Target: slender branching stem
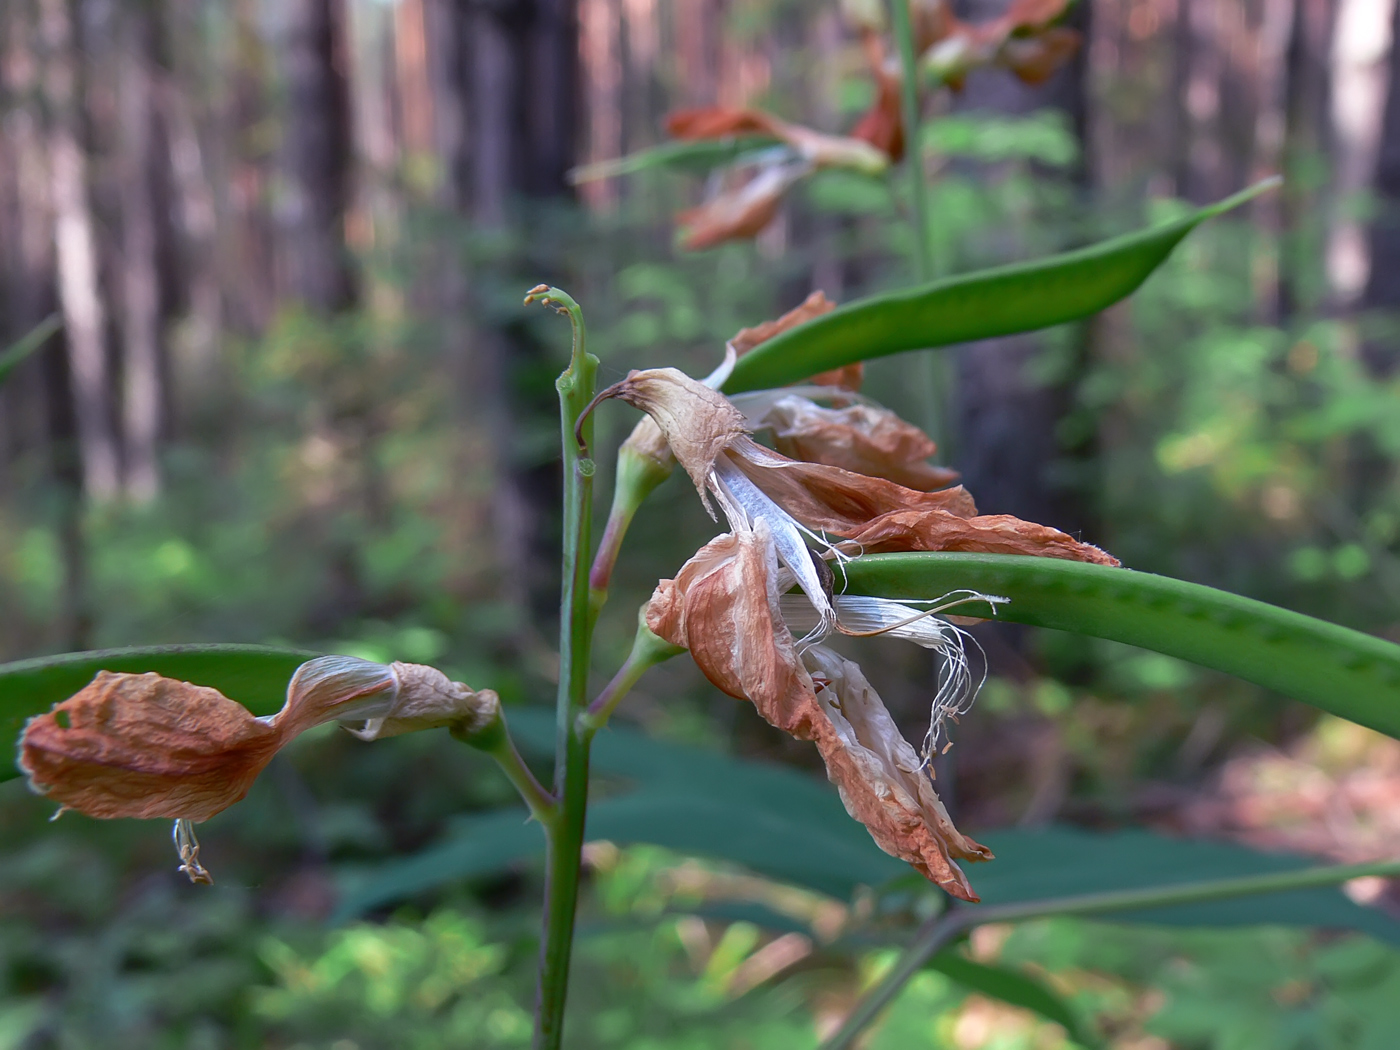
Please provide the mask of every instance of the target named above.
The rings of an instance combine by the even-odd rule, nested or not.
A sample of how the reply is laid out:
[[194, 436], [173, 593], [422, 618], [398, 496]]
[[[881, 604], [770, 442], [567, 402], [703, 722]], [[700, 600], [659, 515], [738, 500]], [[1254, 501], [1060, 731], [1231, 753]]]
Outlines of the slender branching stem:
[[518, 792], [530, 811], [532, 817], [547, 828], [556, 820], [558, 809], [557, 800], [539, 782], [524, 761], [510, 736], [502, 713], [498, 711], [494, 720], [487, 726], [469, 733], [460, 727], [454, 727], [451, 732], [454, 737], [492, 757]]
[[900, 58], [902, 98], [902, 110], [906, 168], [908, 173], [912, 215], [914, 223], [914, 246], [918, 279], [923, 283], [933, 277], [932, 255], [929, 242], [929, 220], [921, 137], [921, 114], [918, 87], [917, 56], [908, 0], [890, 0], [891, 24]]
[[820, 1050], [847, 1050], [930, 957], [975, 926], [1063, 915], [1094, 915], [1208, 902], [1266, 893], [1316, 888], [1367, 876], [1393, 877], [1400, 874], [1400, 860], [1374, 863], [1318, 867], [1272, 874], [1187, 883], [1174, 886], [1094, 893], [1053, 899], [977, 907], [957, 907], [924, 923], [891, 971], [863, 997], [835, 1035], [822, 1044]]
[[564, 504], [559, 677], [554, 797], [559, 801], [550, 821], [546, 822], [546, 883], [534, 1044], [536, 1050], [560, 1050], [578, 894], [588, 790], [589, 740], [576, 729], [577, 716], [585, 709], [592, 621], [589, 609], [588, 562], [594, 464], [582, 452], [591, 441], [589, 422], [576, 434], [576, 421], [592, 398], [598, 359], [586, 353], [584, 324], [579, 306], [565, 292], [542, 286], [533, 290], [527, 300], [548, 303], [569, 317], [573, 338], [570, 366], [555, 383], [560, 397], [564, 484]]
[[613, 499], [607, 523], [590, 571], [589, 582], [590, 613], [595, 622], [607, 599], [612, 575], [623, 540], [635, 514], [650, 493], [669, 476], [675, 463], [664, 463], [625, 444], [618, 453]]
[[638, 616], [638, 629], [629, 656], [613, 678], [578, 719], [579, 730], [588, 740], [606, 724], [615, 708], [648, 669], [685, 651], [683, 647], [674, 645], [659, 637], [649, 629], [645, 617], [646, 606], [644, 604]]

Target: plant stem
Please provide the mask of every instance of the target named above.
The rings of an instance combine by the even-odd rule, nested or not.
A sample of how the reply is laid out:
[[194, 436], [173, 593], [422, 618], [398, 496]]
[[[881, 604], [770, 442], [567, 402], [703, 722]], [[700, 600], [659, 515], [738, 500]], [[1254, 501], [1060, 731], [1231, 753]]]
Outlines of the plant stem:
[[625, 535], [636, 512], [651, 492], [668, 477], [674, 468], [674, 462], [664, 463], [630, 446], [631, 438], [619, 449], [612, 506], [589, 576], [589, 593], [590, 613], [595, 623], [607, 599], [613, 570]]
[[[902, 115], [906, 165], [914, 230], [913, 235], [917, 280], [922, 284], [930, 281], [936, 276], [932, 250], [921, 131], [921, 119], [916, 48], [908, 0], [890, 0], [891, 24], [900, 59]], [[950, 427], [946, 420], [948, 380], [946, 365], [939, 356], [926, 353], [921, 355], [916, 369], [925, 431], [935, 438], [945, 457], [949, 454]]]
[[647, 625], [645, 615], [647, 606], [644, 604], [639, 611], [637, 632], [632, 649], [623, 665], [608, 684], [578, 719], [579, 732], [589, 739], [606, 724], [615, 708], [648, 669], [685, 651], [683, 647], [673, 645], [653, 633]]
[[[534, 1043], [536, 1050], [557, 1050], [561, 1046], [578, 891], [587, 802], [589, 746], [587, 738], [576, 729], [576, 718], [585, 708], [591, 634], [588, 579], [593, 461], [583, 457], [574, 433], [576, 420], [592, 398], [597, 359], [586, 352], [584, 325], [580, 309], [573, 299], [558, 289], [541, 286], [531, 291], [525, 302], [542, 301], [570, 317], [573, 339], [570, 366], [555, 383], [560, 396], [564, 481], [564, 507], [559, 679], [554, 793], [559, 805], [546, 823], [546, 882]], [[585, 424], [584, 442], [590, 443], [589, 423]]]
[[957, 907], [924, 923], [893, 969], [863, 997], [835, 1035], [821, 1045], [820, 1050], [846, 1050], [923, 965], [944, 946], [975, 926], [1062, 915], [1091, 915], [1214, 901], [1258, 894], [1322, 887], [1365, 876], [1400, 876], [1400, 860], [1352, 865], [1328, 866], [1273, 874], [1099, 893], [981, 907]]
[[556, 799], [540, 784], [519, 753], [508, 731], [503, 714], [498, 710], [495, 721], [471, 734], [455, 727], [450, 731], [455, 738], [492, 756], [525, 802], [533, 818], [547, 827], [554, 821], [558, 808]]
[[929, 281], [933, 274], [932, 257], [928, 240], [929, 232], [927, 202], [924, 180], [923, 155], [920, 132], [920, 107], [917, 78], [917, 58], [908, 0], [890, 0], [891, 25], [900, 56], [903, 124], [905, 155], [915, 230], [914, 240], [918, 279], [921, 283]]

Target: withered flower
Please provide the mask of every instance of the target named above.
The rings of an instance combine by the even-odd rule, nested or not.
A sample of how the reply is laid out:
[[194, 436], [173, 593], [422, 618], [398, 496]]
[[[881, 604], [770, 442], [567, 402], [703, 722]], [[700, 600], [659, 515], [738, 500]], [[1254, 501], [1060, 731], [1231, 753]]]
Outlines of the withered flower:
[[[785, 581], [768, 524], [761, 519], [714, 539], [689, 560], [674, 580], [662, 580], [646, 610], [648, 628], [669, 642], [687, 647], [706, 678], [730, 695], [751, 701], [765, 721], [800, 739], [814, 741], [849, 813], [867, 827], [877, 844], [958, 898], [971, 901], [978, 899], [956, 861], [991, 860], [991, 852], [956, 829], [934, 790], [927, 762], [944, 717], [960, 708], [966, 695], [955, 671], [943, 674], [923, 759], [901, 735], [879, 697], [856, 665], [810, 639], [795, 642], [779, 593]], [[965, 667], [954, 626], [930, 620], [929, 611], [883, 602], [875, 619], [910, 626], [910, 619], [926, 622], [919, 643], [957, 654], [944, 667]]]
[[[828, 562], [876, 550], [958, 550], [1041, 555], [1117, 565], [1111, 555], [1051, 528], [1004, 515], [980, 516], [963, 488], [923, 491], [833, 465], [793, 460], [753, 442], [742, 413], [708, 387], [673, 370], [635, 372], [606, 393], [646, 410], [703, 497], [713, 496], [732, 529], [704, 546], [671, 581], [661, 581], [647, 609], [647, 626], [663, 640], [688, 648], [703, 673], [725, 693], [752, 701], [765, 720], [795, 736], [815, 742], [851, 816], [865, 824], [878, 844], [960, 899], [977, 899], [956, 861], [990, 859], [989, 851], [957, 831], [933, 789], [928, 766], [946, 720], [966, 708], [975, 692], [960, 630], [933, 615], [969, 599], [995, 603], [1005, 600], [966, 592], [913, 604], [835, 594]], [[943, 658], [922, 755], [905, 741], [859, 667], [819, 645], [832, 632], [899, 635], [938, 651]], [[802, 596], [785, 594], [796, 584]]]
[[371, 740], [435, 726], [461, 726], [469, 732], [492, 722], [499, 714], [499, 700], [492, 690], [474, 691], [431, 668], [402, 662], [386, 665], [350, 657], [328, 656], [303, 663], [289, 683], [286, 704], [278, 714], [260, 718], [216, 690], [152, 674], [99, 672], [83, 690], [28, 721], [19, 743], [19, 764], [33, 791], [95, 818], [163, 818], [176, 820], [176, 846], [192, 879], [207, 881], [190, 825], [208, 819], [242, 799], [275, 754], [299, 734], [324, 722], [339, 721], [362, 739]]
[[772, 221], [785, 194], [795, 183], [820, 168], [842, 168], [875, 175], [887, 169], [890, 157], [861, 138], [826, 134], [788, 122], [761, 110], [721, 107], [680, 110], [667, 116], [667, 133], [679, 140], [725, 139], [738, 135], [760, 134], [779, 140], [781, 145], [763, 151], [741, 168], [751, 169], [746, 177], [735, 171], [741, 181], [715, 195], [701, 205], [681, 213], [676, 219], [684, 231], [680, 246], [687, 250], [702, 250], [730, 240], [753, 238]]

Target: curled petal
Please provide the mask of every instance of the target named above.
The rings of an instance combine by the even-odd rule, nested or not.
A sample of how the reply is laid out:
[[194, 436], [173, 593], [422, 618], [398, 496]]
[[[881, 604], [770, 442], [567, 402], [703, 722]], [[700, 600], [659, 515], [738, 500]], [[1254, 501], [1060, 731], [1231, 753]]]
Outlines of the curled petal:
[[1121, 562], [1096, 546], [1076, 540], [1062, 531], [1007, 515], [958, 516], [935, 508], [913, 510], [898, 510], [872, 518], [860, 529], [849, 534], [849, 539], [864, 553], [908, 551], [948, 551], [1052, 557], [1117, 567]]
[[953, 859], [990, 860], [991, 852], [956, 831], [921, 768], [916, 752], [899, 734], [882, 703], [854, 666], [815, 645], [807, 650], [821, 672], [816, 683], [797, 655], [796, 645], [779, 609], [776, 560], [765, 523], [759, 520], [753, 529], [719, 537], [696, 554], [674, 579], [660, 583], [645, 614], [650, 630], [674, 644], [687, 646], [705, 677], [729, 695], [752, 701], [764, 720], [797, 738], [815, 742], [851, 816], [865, 824], [882, 849], [905, 860], [952, 895], [970, 901], [978, 899]]
[[665, 118], [666, 131], [671, 137], [684, 140], [698, 140], [724, 138], [737, 135], [760, 134], [780, 137], [779, 129], [783, 122], [764, 111], [734, 107], [700, 107], [674, 111]]
[[[714, 685], [731, 696], [769, 705], [780, 704], [805, 676], [793, 650], [792, 640], [778, 610], [776, 555], [766, 523], [760, 520], [750, 529], [722, 535], [707, 544], [685, 564], [674, 580], [661, 581], [646, 611], [647, 626], [656, 634], [673, 644], [688, 647], [698, 667]], [[785, 645], [774, 644], [779, 637], [787, 639]]]
[[[815, 290], [801, 304], [776, 319], [741, 329], [727, 344], [738, 356], [742, 356], [768, 340], [832, 311], [837, 307], [821, 290]], [[859, 390], [863, 379], [863, 362], [855, 363], [815, 375], [808, 382], [817, 385], [839, 387], [853, 392]]]
[[774, 402], [759, 422], [773, 430], [776, 449], [792, 459], [838, 467], [852, 472], [887, 479], [907, 488], [925, 492], [948, 486], [958, 479], [958, 472], [926, 463], [936, 451], [936, 445], [921, 429], [899, 418], [893, 411], [861, 402], [844, 408], [826, 408], [800, 396], [789, 396]]
[[763, 343], [783, 333], [830, 312], [836, 308], [836, 304], [829, 299], [822, 290], [814, 290], [801, 304], [774, 320], [767, 321], [751, 327], [743, 328], [728, 341], [740, 357]]
[[861, 531], [872, 520], [894, 511], [935, 509], [961, 517], [972, 517], [977, 511], [971, 496], [960, 486], [933, 492], [920, 492], [880, 478], [866, 476], [834, 466], [792, 460], [764, 448], [745, 436], [735, 440], [727, 453], [740, 470], [777, 504], [809, 529], [824, 530], [848, 538]]
[[683, 139], [711, 139], [747, 134], [764, 134], [773, 136], [790, 146], [804, 159], [819, 168], [832, 167], [847, 168], [875, 175], [888, 168], [889, 158], [866, 142], [856, 138], [825, 134], [803, 126], [790, 123], [760, 110], [718, 107], [677, 111], [669, 115], [666, 122], [668, 131], [673, 137]]
[[333, 655], [313, 659], [300, 666], [289, 683], [287, 703], [272, 721], [289, 739], [313, 727], [332, 720], [374, 717], [391, 705], [396, 697], [399, 683], [389, 666], [355, 657]]
[[[674, 368], [658, 368], [631, 372], [628, 377], [599, 395], [620, 399], [647, 413], [666, 442], [675, 458], [686, 470], [703, 496], [707, 478], [718, 455], [730, 443], [746, 434], [743, 414], [722, 395]], [[642, 441], [649, 440], [643, 431]]]
[[899, 77], [890, 75], [877, 70], [877, 97], [871, 108], [860, 119], [852, 130], [852, 137], [866, 142], [886, 155], [895, 163], [903, 158], [905, 145], [903, 131], [901, 88]]
[[469, 735], [479, 731], [499, 715], [499, 696], [492, 690], [474, 691], [464, 684], [452, 681], [440, 671], [428, 666], [395, 662], [390, 667], [398, 683], [398, 689], [393, 703], [384, 714], [366, 720], [362, 728], [349, 730], [358, 738], [370, 741], [431, 728], [457, 727]]
[[756, 175], [741, 187], [721, 194], [698, 207], [684, 211], [677, 216], [677, 223], [686, 230], [681, 239], [681, 248], [692, 251], [703, 250], [731, 240], [753, 238], [772, 221], [784, 195], [792, 185], [811, 171], [811, 165], [803, 161], [771, 165], [760, 169]]
[[253, 781], [283, 744], [283, 732], [213, 689], [165, 678], [157, 674], [117, 674], [103, 671], [81, 691], [28, 722], [21, 738], [19, 764], [34, 791], [93, 817], [183, 818], [203, 821], [243, 798]]
[[865, 825], [882, 850], [907, 862], [954, 897], [971, 902], [979, 899], [954, 860], [992, 860], [992, 852], [955, 828], [914, 748], [902, 736], [882, 701], [856, 664], [816, 645], [804, 654], [812, 669], [813, 699], [825, 717], [817, 725], [816, 743], [849, 814]]

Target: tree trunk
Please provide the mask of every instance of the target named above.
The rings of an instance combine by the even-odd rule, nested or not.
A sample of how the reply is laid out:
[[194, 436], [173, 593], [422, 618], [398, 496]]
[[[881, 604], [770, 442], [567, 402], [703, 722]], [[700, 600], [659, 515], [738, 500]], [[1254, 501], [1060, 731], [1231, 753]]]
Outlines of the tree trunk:
[[111, 415], [110, 382], [105, 334], [106, 312], [100, 287], [98, 255], [89, 195], [74, 13], [67, 0], [40, 0], [41, 32], [45, 53], [45, 89], [50, 109], [48, 142], [59, 295], [64, 317], [70, 376], [82, 466], [83, 488], [90, 499], [108, 500], [117, 494], [119, 483], [118, 448]]
[[280, 282], [286, 293], [317, 313], [330, 314], [350, 306], [356, 294], [344, 236], [344, 216], [350, 201], [352, 138], [346, 64], [349, 56], [344, 0], [288, 0], [284, 54], [287, 100], [283, 153], [287, 186], [280, 213], [282, 270]]
[[162, 418], [161, 347], [161, 305], [156, 212], [153, 197], [156, 134], [153, 83], [155, 25], [149, 7], [134, 3], [122, 11], [124, 37], [120, 58], [120, 189], [122, 245], [123, 438], [126, 495], [137, 502], [150, 501], [159, 491], [158, 441]]
[[[1395, 6], [1390, 49], [1387, 61], [1388, 80], [1374, 182], [1378, 208], [1369, 232], [1370, 268], [1362, 304], [1369, 309], [1400, 310], [1400, 2]], [[1369, 340], [1363, 349], [1369, 366], [1379, 375], [1390, 375], [1400, 364], [1400, 351], [1393, 340], [1385, 341]]]

